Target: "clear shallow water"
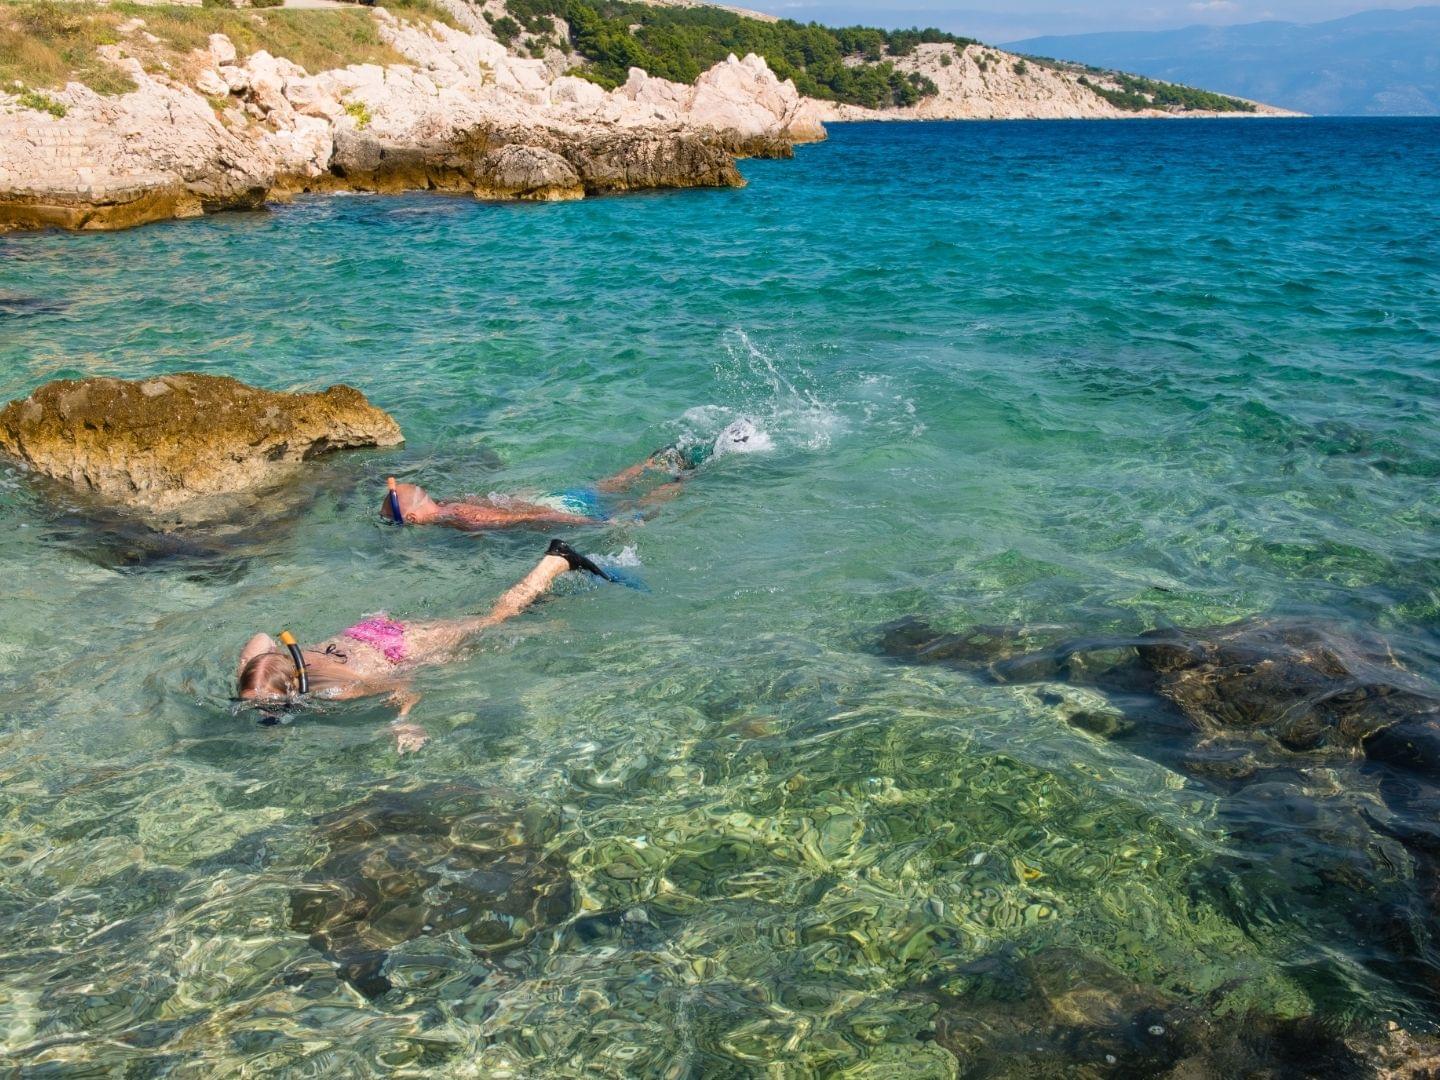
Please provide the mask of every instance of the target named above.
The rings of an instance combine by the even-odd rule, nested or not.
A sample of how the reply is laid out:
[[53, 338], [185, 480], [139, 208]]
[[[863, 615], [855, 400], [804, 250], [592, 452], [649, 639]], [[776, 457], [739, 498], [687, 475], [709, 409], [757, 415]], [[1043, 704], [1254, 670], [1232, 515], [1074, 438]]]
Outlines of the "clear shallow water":
[[[1337, 841], [1302, 813], [1262, 844], [1235, 832], [1218, 793], [1066, 723], [1051, 694], [876, 656], [877, 627], [908, 614], [948, 627], [1027, 624], [1116, 633], [1284, 612], [1380, 629], [1420, 675], [1440, 678], [1440, 126], [1422, 121], [848, 126], [790, 162], [746, 162], [749, 188], [521, 207], [431, 197], [327, 199], [114, 235], [0, 238], [0, 398], [62, 376], [211, 370], [280, 388], [354, 384], [401, 420], [407, 446], [316, 468], [309, 503], [255, 538], [188, 557], [137, 561], [11, 473], [0, 473], [0, 690], [0, 1058], [48, 1073], [84, 1066], [187, 1075], [290, 1069], [299, 1074], [754, 1075], [779, 1062], [793, 1074], [946, 1075], [958, 1060], [970, 1069], [1106, 1067], [1095, 1045], [1057, 1042], [1048, 1058], [1016, 1057], [1006, 1029], [965, 995], [1001, 956], [1077, 971], [1127, 1015], [1153, 1006], [1181, 1023], [1243, 1015], [1423, 1025], [1431, 1003], [1354, 922], [1355, 883], [1316, 875], [1314, 858]], [[712, 433], [738, 414], [754, 416], [774, 441], [770, 452], [715, 461], [650, 523], [573, 534], [582, 550], [635, 556], [651, 593], [578, 584], [483, 642], [469, 661], [420, 676], [429, 748], [397, 760], [375, 705], [330, 709], [263, 731], [229, 708], [233, 655], [256, 628], [320, 638], [370, 610], [435, 617], [479, 608], [527, 568], [544, 545], [538, 534], [473, 537], [381, 528], [370, 514], [389, 471], [448, 495], [550, 489], [608, 474], [674, 437]], [[324, 815], [399, 791], [474, 815], [529, 816], [510, 830], [565, 912], [511, 926], [512, 949], [476, 955], [472, 938], [402, 910], [388, 927], [390, 992], [367, 1001], [296, 928], [292, 892], [346, 878], [326, 865], [348, 841]], [[1416, 888], [1403, 857], [1362, 883], [1384, 893]], [[1052, 988], [1034, 1042], [1081, 1006]]]

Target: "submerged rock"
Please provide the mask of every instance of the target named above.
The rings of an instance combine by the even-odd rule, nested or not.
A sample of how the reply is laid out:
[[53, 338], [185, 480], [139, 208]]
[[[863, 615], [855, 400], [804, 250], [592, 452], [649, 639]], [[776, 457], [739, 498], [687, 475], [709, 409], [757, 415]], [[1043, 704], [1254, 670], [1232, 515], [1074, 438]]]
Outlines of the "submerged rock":
[[1158, 692], [1203, 730], [1263, 729], [1290, 750], [1307, 750], [1329, 745], [1353, 747], [1401, 722], [1422, 727], [1440, 717], [1440, 692], [1423, 684], [1400, 665], [1389, 645], [1377, 637], [1343, 633], [1297, 621], [1255, 621], [1196, 631], [1164, 630], [1143, 634], [1136, 650], [1141, 663], [1156, 675]]
[[[1038, 683], [1037, 700], [1071, 724], [1148, 757], [1222, 794], [1216, 819], [1229, 833], [1228, 854], [1200, 873], [1196, 882], [1244, 924], [1258, 894], [1269, 913], [1348, 942], [1360, 938], [1370, 970], [1440, 1001], [1440, 966], [1432, 943], [1440, 925], [1440, 745], [1440, 690], [1406, 670], [1390, 644], [1375, 635], [1290, 619], [1254, 620], [1195, 630], [1163, 629], [1135, 636], [1076, 639], [1036, 648], [1045, 631], [985, 628], [962, 634], [941, 634], [912, 619], [884, 628], [881, 651], [904, 662], [953, 666], [1004, 683]], [[1408, 852], [1413, 871], [1397, 876], [1393, 866], [1404, 857], [1391, 840]], [[1315, 968], [1309, 979], [1346, 978]], [[1089, 698], [1098, 692], [1105, 700], [1099, 708]]]
[[291, 895], [291, 929], [310, 935], [311, 944], [335, 964], [343, 978], [366, 996], [375, 997], [392, 988], [385, 971], [390, 949], [427, 934], [459, 933], [479, 955], [492, 955], [517, 946], [544, 927], [556, 925], [571, 913], [571, 884], [564, 860], [544, 850], [555, 826], [542, 811], [513, 808], [514, 797], [460, 785], [431, 785], [407, 791], [382, 791], [317, 821], [330, 852]]
[[66, 309], [68, 302], [60, 299], [20, 295], [8, 295], [0, 294], [0, 318], [54, 314]]
[[1406, 762], [1410, 768], [1433, 771], [1440, 767], [1440, 690], [1406, 671], [1384, 639], [1294, 620], [1248, 620], [1225, 626], [1188, 630], [1163, 628], [1138, 635], [1079, 639], [1026, 651], [1034, 636], [1020, 629], [983, 627], [961, 634], [941, 634], [912, 618], [885, 627], [880, 644], [884, 654], [913, 663], [942, 664], [980, 671], [1001, 683], [1062, 682], [1099, 689], [1110, 694], [1151, 696], [1176, 708], [1200, 735], [1251, 735], [1272, 739], [1285, 750], [1303, 752], [1333, 747]]
[[1008, 949], [960, 966], [930, 990], [939, 1006], [935, 1020], [935, 1040], [958, 1058], [962, 1076], [984, 1078], [1072, 1077], [1077, 1078], [1167, 1078], [1171, 1080], [1228, 1080], [1232, 1077], [1331, 1080], [1426, 1080], [1440, 1061], [1440, 1044], [1433, 1036], [1412, 1034], [1392, 1023], [1382, 1030], [1321, 1022], [1314, 1017], [1224, 1016], [1213, 1001], [1181, 1004], [1161, 991], [1140, 985], [1091, 955], [1075, 949], [1051, 948], [1024, 955]]
[[351, 387], [339, 385], [318, 393], [280, 393], [252, 387], [229, 377], [179, 373], [141, 381], [104, 378], [54, 381], [0, 410], [0, 449], [30, 470], [134, 510], [143, 511], [177, 524], [216, 519], [234, 510], [239, 497], [291, 477], [300, 464], [338, 449], [392, 446], [404, 441], [396, 421]]

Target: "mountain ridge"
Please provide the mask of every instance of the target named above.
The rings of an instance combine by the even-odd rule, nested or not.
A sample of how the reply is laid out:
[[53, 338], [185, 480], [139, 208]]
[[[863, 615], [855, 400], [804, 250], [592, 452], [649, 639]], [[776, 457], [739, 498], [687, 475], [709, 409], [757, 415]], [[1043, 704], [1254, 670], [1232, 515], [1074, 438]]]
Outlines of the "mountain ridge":
[[1136, 72], [1153, 78], [1201, 86], [1223, 93], [1316, 115], [1440, 115], [1440, 6], [1425, 5], [1370, 11], [1312, 24], [1270, 20], [1221, 27], [1198, 25], [1163, 31], [1135, 31], [1032, 37], [1000, 46], [1007, 50]]

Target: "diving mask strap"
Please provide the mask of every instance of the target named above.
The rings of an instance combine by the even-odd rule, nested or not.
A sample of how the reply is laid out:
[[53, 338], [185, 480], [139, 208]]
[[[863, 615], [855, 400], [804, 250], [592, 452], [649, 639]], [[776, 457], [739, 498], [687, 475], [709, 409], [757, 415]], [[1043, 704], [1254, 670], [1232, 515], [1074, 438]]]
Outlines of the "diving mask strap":
[[299, 685], [299, 692], [302, 696], [309, 691], [308, 674], [302, 652], [294, 636], [287, 630], [280, 633], [279, 640], [288, 650], [294, 664]]
[[392, 476], [387, 478], [389, 508], [395, 523], [401, 525], [406, 523], [399, 503], [396, 479]]

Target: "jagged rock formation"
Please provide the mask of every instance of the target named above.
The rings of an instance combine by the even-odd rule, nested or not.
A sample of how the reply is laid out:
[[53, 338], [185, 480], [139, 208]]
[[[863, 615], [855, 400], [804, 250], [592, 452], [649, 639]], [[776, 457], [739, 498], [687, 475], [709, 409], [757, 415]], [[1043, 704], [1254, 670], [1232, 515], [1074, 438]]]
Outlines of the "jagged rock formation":
[[130, 508], [190, 524], [231, 510], [234, 499], [285, 479], [303, 462], [332, 451], [349, 448], [395, 446], [404, 440], [397, 423], [353, 388], [339, 384], [319, 393], [281, 393], [255, 388], [228, 377], [197, 374], [176, 374], [135, 381], [101, 377], [51, 382], [0, 410], [0, 449], [31, 471]]
[[[581, 79], [552, 73], [555, 63], [511, 56], [469, 5], [448, 5], [465, 29], [405, 21], [378, 7], [374, 13], [381, 38], [414, 66], [365, 64], [311, 74], [289, 60], [260, 51], [241, 59], [232, 41], [219, 34], [165, 75], [142, 63], [124, 41], [98, 50], [138, 86], [134, 92], [106, 98], [75, 82], [53, 95], [63, 117], [20, 106], [20, 98], [0, 92], [0, 227], [108, 229], [226, 209], [252, 207], [302, 191], [436, 189], [496, 198], [559, 199], [646, 188], [740, 185], [736, 155], [789, 155], [793, 144], [825, 137], [813, 110], [790, 83], [778, 80], [761, 58], [729, 58], [688, 87], [650, 78], [636, 68], [627, 84], [611, 93]], [[124, 24], [129, 35], [145, 35], [142, 18]]]

